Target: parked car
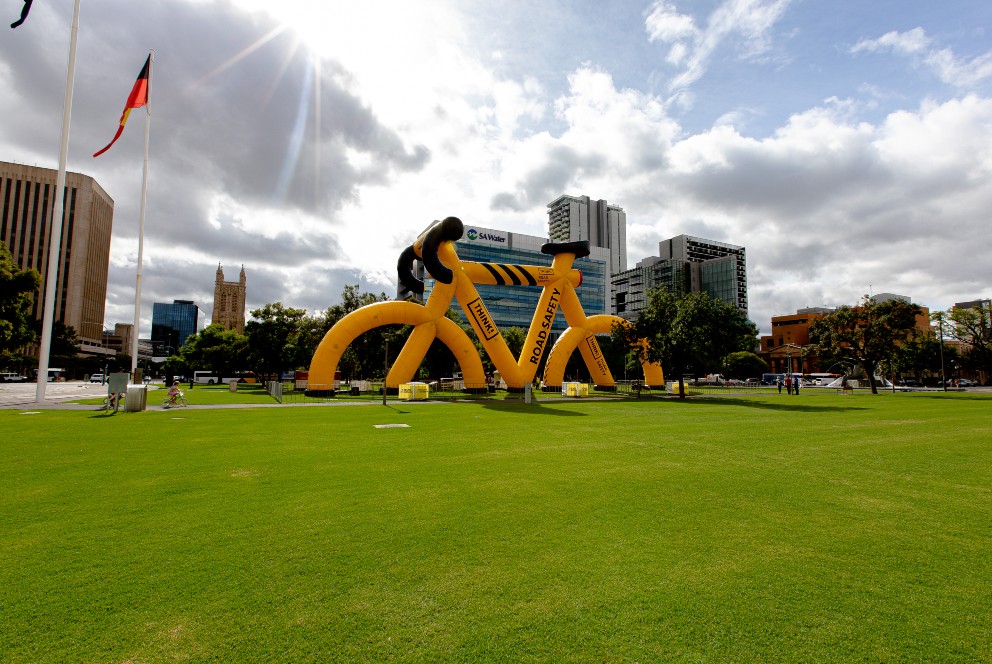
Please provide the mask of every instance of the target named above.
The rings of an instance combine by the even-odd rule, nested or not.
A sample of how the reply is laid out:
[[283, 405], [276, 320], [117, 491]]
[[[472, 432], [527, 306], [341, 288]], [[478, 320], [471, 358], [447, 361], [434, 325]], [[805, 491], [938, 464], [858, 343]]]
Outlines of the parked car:
[[978, 382], [968, 379], [958, 379], [958, 386], [963, 387], [973, 387], [978, 385]]
[[761, 380], [757, 378], [748, 378], [744, 381], [746, 385], [751, 385], [756, 386], [761, 384]]
[[102, 373], [95, 373], [90, 376], [89, 382], [94, 383], [105, 383], [105, 375]]
[[25, 382], [28, 380], [27, 377], [14, 373], [10, 372], [0, 373], [0, 382]]
[[921, 383], [915, 379], [910, 378], [900, 381], [899, 385], [909, 387], [920, 387]]

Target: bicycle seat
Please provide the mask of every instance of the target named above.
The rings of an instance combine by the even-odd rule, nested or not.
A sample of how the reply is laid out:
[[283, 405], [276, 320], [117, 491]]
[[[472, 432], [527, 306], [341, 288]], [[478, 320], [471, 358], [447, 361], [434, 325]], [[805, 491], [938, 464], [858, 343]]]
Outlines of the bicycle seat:
[[588, 240], [563, 243], [545, 243], [540, 250], [543, 254], [554, 255], [568, 253], [574, 254], [576, 258], [586, 257], [590, 255], [590, 244]]

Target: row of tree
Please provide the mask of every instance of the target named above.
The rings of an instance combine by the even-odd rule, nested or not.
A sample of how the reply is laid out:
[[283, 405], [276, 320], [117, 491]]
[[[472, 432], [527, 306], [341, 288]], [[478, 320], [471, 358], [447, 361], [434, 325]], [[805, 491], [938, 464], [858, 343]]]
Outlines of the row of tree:
[[[921, 329], [917, 322], [924, 312], [918, 305], [894, 299], [879, 302], [866, 294], [856, 307], [843, 306], [813, 324], [810, 329], [810, 339], [814, 350], [824, 363], [838, 362], [859, 366], [864, 370], [873, 393], [877, 393], [876, 376], [886, 370], [889, 375], [911, 375], [920, 380], [924, 373], [932, 375], [946, 368], [956, 372], [962, 368], [987, 377], [992, 370], [992, 312], [985, 303], [975, 308], [957, 308], [932, 313], [929, 319], [940, 324], [936, 336], [929, 325]], [[961, 353], [956, 346], [945, 343], [945, 337], [960, 342]]]

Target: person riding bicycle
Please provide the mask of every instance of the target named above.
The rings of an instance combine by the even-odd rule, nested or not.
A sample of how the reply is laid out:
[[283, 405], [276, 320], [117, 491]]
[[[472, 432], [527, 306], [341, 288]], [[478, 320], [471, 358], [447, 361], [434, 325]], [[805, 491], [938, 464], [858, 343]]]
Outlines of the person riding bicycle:
[[179, 397], [181, 397], [183, 394], [178, 380], [176, 380], [168, 391], [168, 395], [170, 404], [176, 404]]

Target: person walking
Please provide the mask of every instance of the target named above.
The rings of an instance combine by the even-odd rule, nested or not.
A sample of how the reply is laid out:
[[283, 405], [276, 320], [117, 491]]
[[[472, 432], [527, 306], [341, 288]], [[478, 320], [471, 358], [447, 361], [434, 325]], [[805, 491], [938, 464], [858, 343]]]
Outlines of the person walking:
[[785, 385], [788, 395], [792, 395], [792, 376], [788, 374], [785, 378]]
[[783, 385], [783, 381], [781, 377], [780, 376], [777, 380], [778, 393], [781, 394]]
[[797, 377], [794, 381], [794, 394], [798, 396], [800, 388], [801, 383], [801, 379]]

